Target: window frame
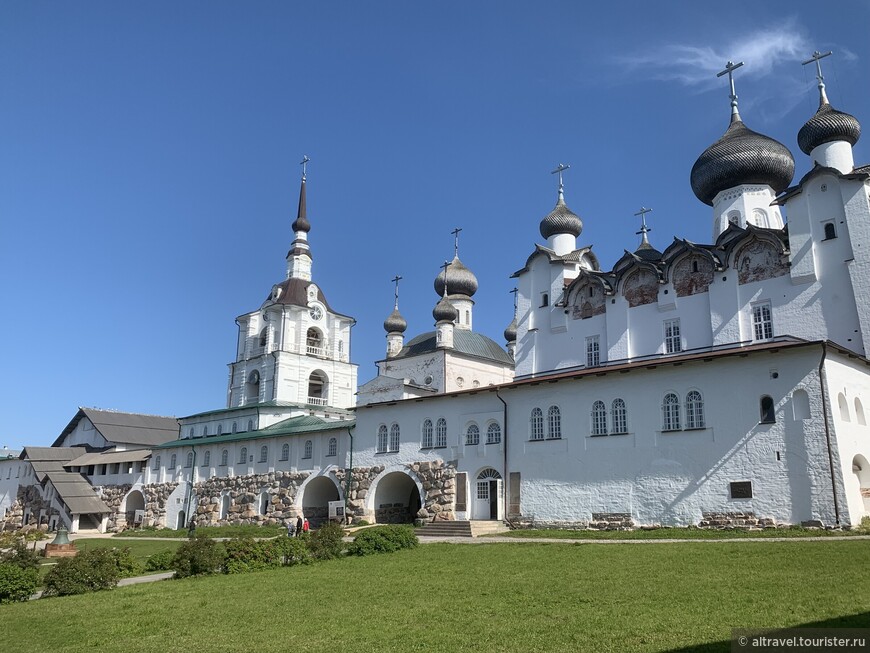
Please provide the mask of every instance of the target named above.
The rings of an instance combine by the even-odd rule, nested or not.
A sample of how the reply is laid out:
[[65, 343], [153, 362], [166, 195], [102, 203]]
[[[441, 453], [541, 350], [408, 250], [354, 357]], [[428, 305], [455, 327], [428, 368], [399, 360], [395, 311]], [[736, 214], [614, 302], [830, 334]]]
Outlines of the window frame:
[[422, 427], [421, 444], [421, 448], [426, 449], [434, 448], [434, 427], [431, 419], [427, 418], [423, 421]]
[[605, 404], [602, 400], [597, 400], [593, 403], [590, 415], [591, 421], [590, 435], [594, 437], [604, 436], [608, 434], [607, 427], [607, 409]]
[[680, 321], [679, 317], [663, 321], [663, 326], [665, 353], [670, 354], [679, 353], [683, 351], [681, 334]]
[[704, 412], [704, 403], [703, 396], [697, 389], [693, 389], [686, 393], [685, 404], [685, 430], [698, 430], [706, 428]]
[[561, 413], [560, 408], [556, 405], [552, 405], [548, 408], [547, 419], [547, 429], [546, 438], [549, 440], [557, 440], [562, 438], [561, 431]]
[[752, 340], [758, 342], [766, 341], [772, 339], [774, 335], [772, 315], [772, 306], [770, 301], [755, 302], [751, 306]]
[[662, 432], [674, 432], [682, 430], [681, 425], [681, 404], [679, 395], [673, 392], [665, 393], [662, 402]]
[[465, 446], [475, 446], [480, 444], [480, 430], [476, 423], [471, 423], [466, 427], [465, 442]]
[[445, 418], [439, 418], [436, 423], [435, 440], [434, 448], [447, 448], [447, 423]]
[[530, 434], [529, 441], [544, 441], [544, 425], [543, 412], [540, 407], [535, 406], [530, 413]]
[[600, 348], [600, 335], [595, 335], [586, 337], [586, 367], [597, 367], [601, 365]]
[[380, 424], [378, 428], [376, 447], [376, 453], [387, 453], [388, 449], [389, 439], [388, 441], [389, 435], [387, 424]]
[[615, 398], [611, 403], [611, 427], [610, 434], [615, 435], [622, 435], [628, 433], [627, 420], [627, 406], [625, 400], [621, 398]]
[[392, 423], [390, 427], [389, 433], [388, 452], [393, 453], [398, 452], [400, 447], [401, 435], [399, 423]]
[[486, 443], [487, 445], [494, 444], [501, 444], [501, 428], [499, 422], [490, 422], [487, 427]]

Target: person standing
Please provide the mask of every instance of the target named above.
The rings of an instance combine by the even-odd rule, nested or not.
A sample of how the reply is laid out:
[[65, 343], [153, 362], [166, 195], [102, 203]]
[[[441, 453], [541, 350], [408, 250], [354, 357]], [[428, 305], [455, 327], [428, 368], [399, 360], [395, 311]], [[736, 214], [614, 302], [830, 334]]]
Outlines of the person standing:
[[287, 536], [291, 538], [295, 537], [296, 531], [296, 521], [291, 518], [287, 524]]
[[309, 532], [310, 528], [309, 520], [305, 517], [302, 528], [303, 532], [307, 534]]
[[296, 536], [301, 538], [302, 534], [304, 525], [303, 519], [301, 514], [297, 516], [296, 523]]

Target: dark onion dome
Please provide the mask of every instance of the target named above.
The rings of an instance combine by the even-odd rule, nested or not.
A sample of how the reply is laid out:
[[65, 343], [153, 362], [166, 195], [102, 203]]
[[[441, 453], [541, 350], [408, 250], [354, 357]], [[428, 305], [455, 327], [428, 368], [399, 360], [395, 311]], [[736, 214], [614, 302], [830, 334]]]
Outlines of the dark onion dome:
[[634, 253], [634, 255], [646, 261], [655, 262], [661, 261], [663, 255], [648, 242], [643, 242]]
[[823, 102], [813, 116], [800, 128], [797, 139], [801, 151], [808, 155], [818, 146], [829, 142], [844, 141], [854, 146], [860, 137], [861, 129], [860, 124], [854, 116], [834, 109], [829, 103]]
[[723, 136], [703, 152], [693, 166], [690, 177], [692, 189], [698, 199], [712, 207], [714, 197], [720, 192], [743, 184], [764, 184], [770, 186], [777, 194], [786, 189], [793, 178], [795, 165], [793, 156], [785, 146], [775, 140], [755, 132], [746, 127], [738, 115], [732, 115], [731, 123]]
[[459, 315], [458, 311], [449, 301], [445, 295], [435, 306], [433, 310], [433, 316], [436, 322], [445, 321], [453, 321], [457, 320]]
[[404, 333], [407, 328], [407, 322], [396, 307], [383, 323], [384, 328], [387, 333]]
[[[451, 295], [465, 295], [470, 297], [474, 295], [478, 288], [478, 282], [476, 276], [455, 256], [451, 263], [447, 267], [447, 293]], [[443, 269], [436, 277], [434, 284], [435, 291], [440, 296], [445, 295], [445, 272]]]
[[517, 332], [517, 321], [515, 316], [512, 321], [504, 331], [504, 337], [507, 343], [516, 342]]
[[303, 178], [301, 184], [297, 216], [291, 227], [294, 232], [309, 232], [311, 227], [310, 223], [307, 219], [306, 202], [306, 185], [304, 177]]
[[573, 213], [565, 204], [563, 195], [560, 191], [556, 206], [541, 222], [539, 227], [541, 235], [545, 239], [557, 234], [570, 234], [576, 238], [582, 231], [583, 226], [580, 217]]

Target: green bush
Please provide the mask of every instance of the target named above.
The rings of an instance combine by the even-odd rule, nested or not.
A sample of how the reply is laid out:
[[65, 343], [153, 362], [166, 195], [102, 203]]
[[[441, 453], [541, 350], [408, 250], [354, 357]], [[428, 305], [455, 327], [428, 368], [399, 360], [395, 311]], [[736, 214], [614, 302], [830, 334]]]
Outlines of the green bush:
[[222, 569], [226, 555], [224, 547], [212, 539], [198, 534], [196, 538], [184, 542], [178, 549], [175, 554], [172, 565], [176, 572], [175, 578], [183, 578], [191, 576], [212, 574], [218, 572]]
[[171, 550], [163, 550], [146, 557], [145, 568], [146, 571], [162, 571], [171, 570], [175, 556], [175, 551]]
[[122, 578], [135, 576], [141, 574], [143, 570], [143, 566], [133, 555], [129, 546], [122, 549], [116, 548], [110, 549], [114, 558], [115, 563]]
[[340, 556], [344, 549], [344, 531], [341, 525], [335, 522], [327, 522], [308, 536], [307, 544], [312, 557], [316, 560], [327, 560], [336, 558]]
[[33, 568], [22, 567], [17, 564], [8, 562], [0, 562], [0, 605], [20, 601], [26, 601], [37, 589], [39, 582], [39, 572]]
[[293, 566], [303, 564], [309, 564], [311, 561], [311, 555], [306, 542], [299, 538], [283, 536], [273, 540], [273, 541], [281, 556], [284, 566]]
[[31, 569], [38, 570], [42, 557], [34, 551], [27, 548], [23, 540], [18, 539], [12, 544], [12, 548], [0, 555], [0, 563], [6, 563], [13, 564], [23, 569]]
[[387, 525], [387, 526], [369, 528], [357, 534], [353, 541], [348, 547], [348, 554], [362, 556], [380, 553], [388, 553], [408, 548], [412, 548], [418, 546], [418, 540], [412, 527], [406, 526]]
[[118, 549], [95, 548], [80, 552], [76, 557], [60, 559], [55, 567], [50, 570], [45, 578], [45, 596], [51, 596], [55, 595], [59, 596], [84, 593], [114, 588], [120, 577]]
[[264, 570], [281, 566], [283, 555], [273, 540], [256, 540], [247, 536], [232, 539], [225, 544], [226, 556], [224, 566], [224, 572], [230, 574]]

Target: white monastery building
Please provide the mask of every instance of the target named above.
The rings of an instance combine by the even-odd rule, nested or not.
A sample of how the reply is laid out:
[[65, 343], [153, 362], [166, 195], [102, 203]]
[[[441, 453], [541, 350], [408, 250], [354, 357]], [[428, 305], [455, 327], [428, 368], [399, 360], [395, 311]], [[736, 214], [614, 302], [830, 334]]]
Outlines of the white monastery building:
[[711, 243], [701, 244], [678, 238], [660, 252], [649, 241], [644, 220], [640, 245], [604, 270], [591, 248], [581, 244], [582, 221], [566, 204], [561, 174], [556, 205], [540, 222], [541, 241], [514, 274], [518, 288], [513, 319], [504, 333], [505, 347], [472, 329], [478, 280], [457, 256], [436, 276], [432, 330], [406, 340], [407, 323], [399, 310], [398, 276], [393, 309], [384, 323], [387, 346], [376, 377], [357, 388], [357, 367], [349, 359], [352, 318], [333, 309], [314, 279], [307, 217], [305, 164], [285, 275], [258, 308], [235, 319], [240, 331], [228, 381], [226, 407], [177, 419], [81, 409], [51, 448], [30, 448], [0, 458], [0, 524], [11, 529], [32, 523], [112, 530], [143, 524], [176, 527], [233, 523], [283, 523], [303, 513], [317, 525], [341, 506], [349, 519], [377, 522], [507, 522], [514, 526], [622, 528], [656, 525], [771, 525], [807, 523], [829, 527], [851, 527], [870, 514], [870, 432], [864, 407], [870, 394], [870, 166], [855, 166], [851, 149], [861, 135], [859, 121], [829, 105], [817, 54], [820, 107], [796, 135], [809, 172], [794, 184], [795, 161], [788, 147], [744, 125], [732, 80], [730, 124], [721, 138], [703, 151], [690, 172], [696, 198], [711, 207]]

